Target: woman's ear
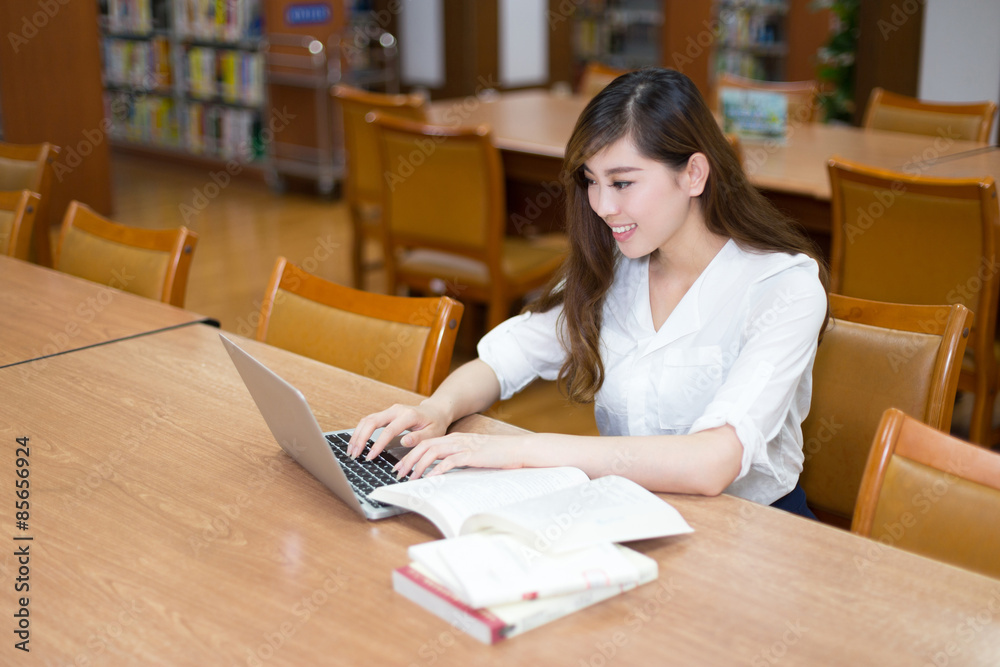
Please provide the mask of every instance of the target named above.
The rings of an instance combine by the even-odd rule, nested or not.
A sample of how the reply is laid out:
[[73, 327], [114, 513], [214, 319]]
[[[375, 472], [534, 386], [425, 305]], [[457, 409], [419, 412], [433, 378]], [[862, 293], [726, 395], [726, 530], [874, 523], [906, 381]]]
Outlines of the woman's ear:
[[704, 191], [710, 171], [706, 155], [700, 152], [695, 152], [689, 158], [686, 169], [688, 178], [689, 190], [689, 196], [694, 197], [700, 196]]

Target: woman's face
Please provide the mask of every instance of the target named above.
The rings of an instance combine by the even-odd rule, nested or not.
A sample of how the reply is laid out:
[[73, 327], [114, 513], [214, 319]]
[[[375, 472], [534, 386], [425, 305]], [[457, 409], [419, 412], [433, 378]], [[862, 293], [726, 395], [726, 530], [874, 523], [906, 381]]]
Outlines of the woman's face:
[[700, 216], [693, 213], [697, 208], [693, 200], [704, 188], [704, 177], [692, 173], [690, 160], [687, 168], [675, 170], [657, 161], [642, 156], [627, 137], [603, 149], [586, 161], [583, 172], [586, 179], [590, 206], [606, 223], [622, 254], [630, 258], [642, 257], [662, 248], [668, 250], [693, 234], [699, 233], [698, 225], [704, 226]]

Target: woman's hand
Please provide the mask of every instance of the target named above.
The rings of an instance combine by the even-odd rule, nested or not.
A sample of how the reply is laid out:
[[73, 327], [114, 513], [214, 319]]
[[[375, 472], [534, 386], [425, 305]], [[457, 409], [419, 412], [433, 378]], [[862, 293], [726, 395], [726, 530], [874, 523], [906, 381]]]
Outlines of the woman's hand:
[[425, 438], [401, 459], [394, 469], [400, 478], [410, 473], [411, 480], [421, 477], [431, 464], [438, 460], [437, 464], [426, 476], [438, 475], [458, 467], [503, 468], [523, 468], [523, 459], [520, 446], [524, 439], [523, 436], [503, 436], [456, 432], [441, 437]]
[[360, 420], [349, 441], [348, 454], [355, 459], [362, 451], [365, 445], [376, 429], [385, 427], [366, 458], [370, 460], [377, 456], [397, 436], [405, 430], [411, 431], [400, 440], [404, 446], [415, 446], [425, 439], [444, 435], [451, 422], [449, 415], [432, 403], [426, 401], [416, 406], [397, 404], [385, 410], [368, 416]]
[[357, 457], [375, 430], [380, 427], [386, 427], [375, 442], [368, 459], [374, 458], [397, 436], [405, 430], [411, 431], [402, 438], [402, 445], [413, 447], [427, 439], [444, 435], [452, 422], [467, 415], [484, 410], [498, 400], [500, 395], [500, 386], [496, 376], [490, 367], [478, 358], [463, 365], [446, 378], [432, 396], [415, 406], [397, 404], [387, 409], [363, 418], [356, 427], [349, 443], [348, 452], [352, 457]]

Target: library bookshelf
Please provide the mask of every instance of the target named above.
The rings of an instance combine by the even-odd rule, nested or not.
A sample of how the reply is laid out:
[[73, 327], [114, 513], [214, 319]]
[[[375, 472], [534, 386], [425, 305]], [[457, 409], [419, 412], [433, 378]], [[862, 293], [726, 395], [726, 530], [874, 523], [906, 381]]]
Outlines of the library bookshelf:
[[371, 3], [360, 0], [329, 0], [321, 2], [290, 0], [102, 0], [100, 13], [105, 113], [111, 121], [111, 137], [116, 146], [211, 164], [239, 165], [240, 170], [262, 175], [274, 189], [283, 189], [285, 175], [315, 180], [321, 194], [330, 194], [342, 177], [344, 158], [338, 115], [328, 91], [339, 82], [389, 91], [398, 86], [397, 64], [384, 57], [395, 52], [395, 38], [390, 35], [374, 42], [379, 48], [359, 48], [359, 35], [369, 38]]
[[263, 29], [260, 0], [109, 0], [102, 6], [101, 21], [105, 113], [111, 122], [111, 136], [115, 144], [146, 149], [162, 153], [252, 164], [263, 164], [265, 153], [260, 137], [265, 98], [262, 49]]

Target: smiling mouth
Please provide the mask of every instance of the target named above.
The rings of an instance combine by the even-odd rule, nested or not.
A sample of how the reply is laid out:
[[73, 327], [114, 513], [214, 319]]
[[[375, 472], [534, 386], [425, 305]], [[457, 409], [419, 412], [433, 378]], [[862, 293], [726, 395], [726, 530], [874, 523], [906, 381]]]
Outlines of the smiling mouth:
[[620, 234], [628, 231], [635, 228], [637, 226], [634, 222], [633, 224], [617, 227], [611, 227], [612, 232], [616, 234]]

